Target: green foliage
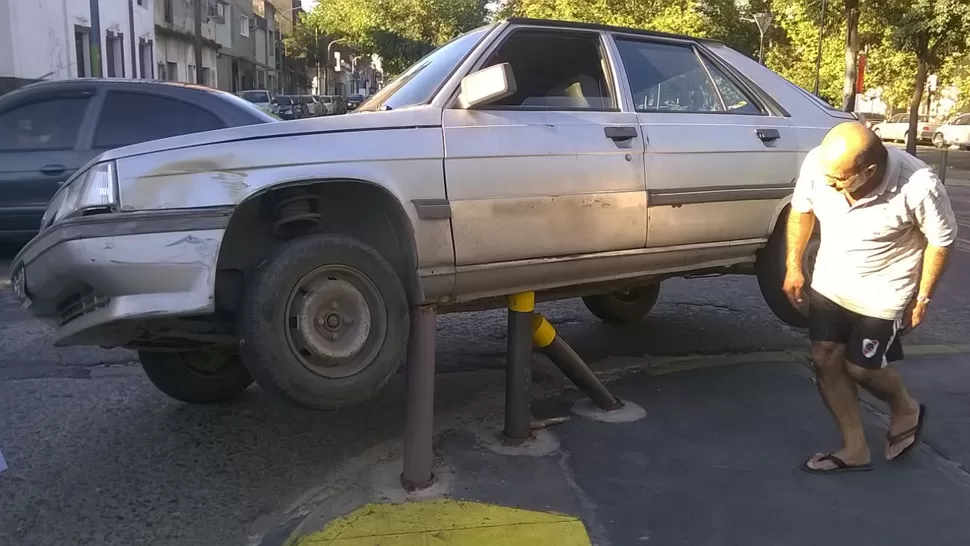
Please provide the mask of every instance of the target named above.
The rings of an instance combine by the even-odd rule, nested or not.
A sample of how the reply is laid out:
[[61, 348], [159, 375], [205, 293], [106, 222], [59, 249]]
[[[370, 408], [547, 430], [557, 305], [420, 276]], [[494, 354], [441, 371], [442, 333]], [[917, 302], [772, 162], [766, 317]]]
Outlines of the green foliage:
[[304, 17], [301, 31], [293, 33], [287, 41], [287, 46], [297, 56], [315, 62], [317, 51], [322, 59], [326, 54], [325, 48], [330, 41], [339, 38], [343, 45], [362, 54], [377, 53], [382, 57], [384, 69], [392, 74], [398, 73], [430, 50], [463, 32], [482, 25], [486, 16], [485, 0], [329, 0], [318, 2], [315, 9]]

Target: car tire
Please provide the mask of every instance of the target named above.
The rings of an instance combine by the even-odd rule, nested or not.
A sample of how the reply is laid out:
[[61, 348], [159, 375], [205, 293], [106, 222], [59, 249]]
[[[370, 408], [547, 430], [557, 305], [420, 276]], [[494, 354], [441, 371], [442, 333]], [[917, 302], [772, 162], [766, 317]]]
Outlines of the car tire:
[[[766, 246], [759, 252], [756, 263], [756, 273], [760, 290], [766, 303], [775, 316], [787, 324], [797, 328], [808, 328], [807, 305], [803, 311], [792, 304], [782, 289], [787, 270], [786, 263], [787, 246], [786, 241], [786, 229], [788, 217], [788, 209], [781, 215], [774, 231], [770, 237]], [[809, 289], [820, 242], [820, 235], [817, 222], [816, 228], [811, 237], [803, 257], [803, 269], [806, 279], [805, 288], [806, 294]]]
[[160, 391], [173, 398], [184, 402], [198, 404], [223, 402], [233, 399], [241, 393], [254, 381], [237, 356], [228, 352], [211, 352], [199, 351], [172, 352], [138, 351], [142, 367], [150, 380]]
[[351, 237], [325, 234], [311, 234], [284, 243], [264, 262], [247, 284], [239, 316], [240, 353], [244, 364], [260, 386], [292, 403], [309, 409], [332, 410], [366, 401], [378, 394], [405, 358], [409, 333], [408, 301], [402, 282], [389, 263], [374, 249]]
[[594, 316], [608, 323], [633, 323], [641, 321], [652, 309], [658, 301], [660, 290], [660, 283], [636, 288], [626, 292], [617, 292], [583, 297], [583, 303]]
[[938, 133], [934, 134], [932, 142], [935, 148], [940, 149], [945, 148], [945, 141], [942, 133]]

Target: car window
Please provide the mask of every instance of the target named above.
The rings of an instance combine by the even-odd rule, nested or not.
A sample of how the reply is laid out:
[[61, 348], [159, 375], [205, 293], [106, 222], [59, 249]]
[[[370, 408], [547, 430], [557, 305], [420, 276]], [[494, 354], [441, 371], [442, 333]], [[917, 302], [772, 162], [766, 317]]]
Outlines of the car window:
[[556, 110], [612, 110], [616, 108], [613, 91], [604, 69], [605, 63], [600, 37], [597, 33], [585, 32], [577, 33], [548, 30], [519, 30], [511, 34], [490, 56], [482, 68], [509, 62], [516, 82], [516, 92], [512, 95], [493, 103], [488, 107], [529, 108]]
[[896, 123], [905, 121], [907, 117], [907, 114], [903, 113], [905, 114], [898, 114], [890, 118], [890, 122]]
[[27, 103], [0, 114], [0, 150], [8, 151], [69, 150], [75, 147], [82, 122], [90, 100], [90, 97], [61, 97]]
[[269, 102], [270, 98], [268, 92], [262, 91], [244, 91], [239, 94], [242, 98], [250, 102]]
[[964, 115], [965, 116], [960, 116], [955, 120], [953, 124], [956, 125], [966, 125], [970, 124], [970, 116]]
[[727, 113], [750, 114], [763, 114], [762, 109], [716, 66], [703, 60], [691, 45], [652, 42], [617, 38], [616, 43], [631, 86], [636, 110], [640, 112]]
[[94, 148], [107, 149], [184, 134], [194, 133], [224, 128], [225, 124], [212, 113], [182, 100], [142, 93], [111, 91], [106, 96], [95, 133]]

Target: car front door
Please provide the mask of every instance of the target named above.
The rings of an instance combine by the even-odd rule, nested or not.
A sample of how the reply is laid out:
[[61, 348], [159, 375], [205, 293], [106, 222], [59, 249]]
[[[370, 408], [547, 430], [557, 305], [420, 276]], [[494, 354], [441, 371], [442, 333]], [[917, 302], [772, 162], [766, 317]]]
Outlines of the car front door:
[[[447, 108], [443, 115], [447, 193], [451, 207], [457, 268], [518, 261], [644, 248], [646, 227], [644, 173], [642, 161], [643, 144], [634, 113], [621, 111], [603, 37], [600, 32], [511, 28], [477, 66], [478, 69], [509, 62], [517, 85], [514, 94], [478, 109]], [[481, 289], [459, 286], [459, 291]]]
[[59, 188], [71, 175], [95, 154], [83, 148], [81, 135], [90, 122], [91, 105], [96, 90], [84, 87], [37, 93], [5, 106], [0, 113], [0, 232], [9, 237], [20, 238], [30, 237], [38, 231], [43, 214], [50, 200]]
[[645, 163], [648, 200], [647, 247], [736, 242], [765, 238], [782, 199], [791, 193], [797, 170], [797, 142], [791, 121], [758, 99], [751, 84], [742, 82], [723, 65], [691, 41], [623, 35], [614, 35], [614, 42], [632, 93], [634, 105], [646, 144]]
[[950, 124], [943, 129], [944, 135], [944, 141], [948, 144], [954, 144], [960, 146], [966, 146], [970, 145], [970, 115], [960, 115]]
[[892, 117], [887, 125], [885, 134], [881, 135], [883, 139], [894, 140], [904, 140], [909, 127], [908, 118], [907, 114], [903, 113], [904, 114], [898, 114]]

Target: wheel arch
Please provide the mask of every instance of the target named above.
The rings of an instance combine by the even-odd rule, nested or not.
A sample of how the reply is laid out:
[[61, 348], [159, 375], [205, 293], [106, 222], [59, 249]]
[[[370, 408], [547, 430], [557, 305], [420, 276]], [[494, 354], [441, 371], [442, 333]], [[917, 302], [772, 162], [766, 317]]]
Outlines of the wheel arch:
[[239, 202], [230, 217], [219, 249], [216, 266], [213, 270], [214, 299], [217, 310], [228, 302], [237, 303], [244, 280], [265, 258], [276, 244], [291, 237], [279, 236], [274, 230], [274, 206], [283, 192], [301, 192], [315, 200], [320, 222], [316, 230], [354, 236], [372, 246], [390, 262], [401, 279], [410, 302], [423, 302], [424, 294], [417, 270], [418, 256], [413, 222], [399, 196], [385, 185], [364, 178], [342, 177], [317, 177], [281, 182], [262, 187]]

